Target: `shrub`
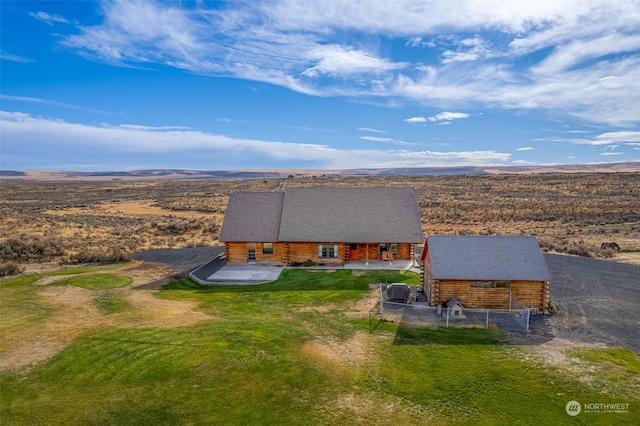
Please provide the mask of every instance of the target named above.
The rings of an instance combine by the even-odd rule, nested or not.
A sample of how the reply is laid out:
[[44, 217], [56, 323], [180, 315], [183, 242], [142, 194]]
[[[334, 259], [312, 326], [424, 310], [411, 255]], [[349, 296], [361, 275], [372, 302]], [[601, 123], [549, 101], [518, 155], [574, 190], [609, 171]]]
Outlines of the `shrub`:
[[594, 255], [590, 248], [584, 243], [583, 242], [579, 242], [569, 247], [566, 251], [569, 255], [570, 254], [587, 257], [594, 257]]
[[125, 252], [118, 248], [116, 248], [106, 252], [90, 251], [84, 251], [70, 255], [68, 259], [68, 263], [76, 264], [99, 263], [105, 264], [110, 263], [118, 263], [130, 261], [133, 259], [132, 254]]
[[64, 254], [64, 250], [61, 243], [58, 239], [48, 238], [43, 238], [38, 236], [26, 234], [21, 234], [16, 237], [9, 238], [0, 243], [0, 260], [7, 261], [41, 261], [50, 259]]
[[599, 252], [599, 256], [602, 257], [607, 258], [611, 258], [615, 257], [617, 253], [616, 250], [615, 250], [611, 248], [606, 248], [608, 249], [600, 250]]
[[19, 265], [14, 262], [6, 262], [8, 263], [0, 264], [0, 277], [2, 277], [19, 274], [21, 271]]

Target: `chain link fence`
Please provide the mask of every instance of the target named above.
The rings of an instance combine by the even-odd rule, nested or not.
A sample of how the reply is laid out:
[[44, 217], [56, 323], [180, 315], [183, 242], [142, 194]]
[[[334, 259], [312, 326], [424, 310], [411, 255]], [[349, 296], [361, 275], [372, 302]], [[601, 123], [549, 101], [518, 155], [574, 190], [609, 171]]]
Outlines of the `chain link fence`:
[[424, 326], [441, 327], [497, 328], [508, 331], [525, 333], [529, 331], [529, 325], [530, 315], [537, 312], [528, 308], [513, 296], [511, 300], [511, 307], [507, 309], [473, 309], [465, 308], [460, 305], [452, 308], [441, 306], [433, 307], [428, 305], [426, 297], [419, 286], [408, 286], [404, 284], [378, 284], [380, 300], [369, 312], [370, 333], [374, 331], [379, 323], [384, 320]]

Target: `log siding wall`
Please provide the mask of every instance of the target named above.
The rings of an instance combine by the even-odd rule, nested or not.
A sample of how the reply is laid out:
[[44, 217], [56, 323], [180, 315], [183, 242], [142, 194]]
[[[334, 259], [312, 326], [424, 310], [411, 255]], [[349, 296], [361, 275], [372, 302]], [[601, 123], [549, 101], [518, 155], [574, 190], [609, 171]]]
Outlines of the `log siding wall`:
[[[273, 254], [267, 255], [263, 254], [263, 243], [256, 242], [256, 263], [263, 263], [287, 264], [300, 263], [310, 260], [315, 263], [332, 264], [343, 264], [349, 261], [350, 243], [329, 243], [305, 242], [273, 243]], [[248, 255], [248, 242], [226, 242], [225, 247], [226, 263], [246, 263]], [[379, 243], [360, 244], [358, 246], [358, 260], [381, 260], [382, 256], [379, 249]], [[413, 253], [413, 244], [407, 243], [398, 243], [398, 254], [393, 257], [397, 260], [410, 260]], [[338, 258], [319, 258], [318, 253], [318, 247], [320, 245], [338, 245]]]
[[[493, 281], [467, 280], [438, 280], [432, 279], [430, 285], [431, 305], [436, 307], [439, 303], [443, 304], [454, 297], [466, 308], [509, 309], [509, 294], [516, 298], [527, 307], [536, 308], [541, 311], [545, 311], [548, 300], [548, 283], [544, 281], [510, 281], [509, 288], [478, 288], [472, 287], [472, 282], [491, 282]], [[430, 282], [425, 281], [425, 292]]]

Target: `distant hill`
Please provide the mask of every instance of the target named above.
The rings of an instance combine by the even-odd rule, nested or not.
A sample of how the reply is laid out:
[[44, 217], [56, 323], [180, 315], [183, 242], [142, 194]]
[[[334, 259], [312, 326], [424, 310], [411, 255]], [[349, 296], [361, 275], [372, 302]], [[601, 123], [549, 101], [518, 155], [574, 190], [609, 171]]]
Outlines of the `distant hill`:
[[9, 180], [56, 181], [63, 180], [183, 180], [236, 179], [277, 178], [373, 176], [407, 176], [452, 175], [507, 174], [556, 173], [604, 173], [627, 172], [640, 172], [640, 162], [627, 162], [625, 163], [611, 163], [576, 165], [530, 166], [500, 166], [478, 167], [467, 166], [455, 167], [397, 168], [326, 170], [301, 170], [297, 169], [279, 170], [210, 170], [156, 169], [124, 171], [85, 172], [63, 171], [0, 171], [0, 180]]

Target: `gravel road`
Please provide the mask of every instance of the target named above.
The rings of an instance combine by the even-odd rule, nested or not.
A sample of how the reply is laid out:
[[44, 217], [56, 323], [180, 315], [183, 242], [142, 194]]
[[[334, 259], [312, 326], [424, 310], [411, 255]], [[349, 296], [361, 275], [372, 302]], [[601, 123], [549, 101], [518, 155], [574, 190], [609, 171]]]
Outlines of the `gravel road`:
[[546, 254], [545, 258], [552, 276], [550, 287], [550, 299], [559, 304], [561, 310], [550, 318], [551, 332], [557, 337], [588, 343], [604, 343], [609, 346], [624, 347], [640, 354], [640, 266], [607, 260], [561, 255]]

